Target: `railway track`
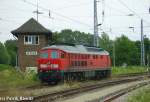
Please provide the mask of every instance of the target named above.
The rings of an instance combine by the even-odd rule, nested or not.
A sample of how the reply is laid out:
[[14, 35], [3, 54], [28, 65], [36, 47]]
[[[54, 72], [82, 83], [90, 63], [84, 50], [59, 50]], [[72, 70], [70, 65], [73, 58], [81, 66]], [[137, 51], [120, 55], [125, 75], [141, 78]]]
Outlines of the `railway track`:
[[90, 101], [86, 101], [89, 102], [110, 102], [126, 94], [127, 94], [132, 91], [144, 86], [150, 84], [150, 81], [147, 82], [139, 83], [135, 85], [133, 85], [129, 87], [116, 91], [109, 94], [98, 99], [97, 99]]
[[[114, 76], [109, 79], [103, 79], [106, 80], [113, 80], [111, 78], [118, 78], [131, 77], [135, 76], [148, 75], [148, 73], [146, 72], [142, 72], [144, 73], [137, 73], [123, 74], [115, 76]], [[49, 87], [49, 85], [47, 84], [41, 84], [39, 85], [35, 85], [26, 87], [23, 89], [36, 89], [45, 87]], [[83, 82], [84, 84], [84, 81]], [[86, 85], [86, 82], [85, 83]]]
[[[116, 80], [103, 82], [95, 84], [87, 85], [82, 86], [78, 88], [74, 88], [66, 90], [59, 91], [55, 92], [45, 95], [34, 97], [34, 100], [30, 101], [33, 102], [52, 102], [58, 100], [56, 99], [66, 98], [80, 93], [87, 92], [92, 90], [106, 87], [110, 86], [115, 85], [126, 83], [140, 80], [144, 80], [143, 79], [144, 76], [139, 76], [137, 77], [128, 78], [118, 79]], [[145, 75], [147, 76], [145, 77], [150, 77], [150, 76]], [[106, 102], [108, 102], [107, 100]]]
[[115, 99], [130, 92], [139, 88], [148, 84], [150, 84], [150, 82], [145, 82], [135, 85], [132, 86], [118, 91], [112, 93], [106, 96], [105, 97], [103, 101], [104, 102], [110, 102]]
[[[111, 77], [110, 79], [104, 79], [105, 81], [109, 80], [113, 80], [111, 78], [120, 78], [129, 77], [138, 76], [145, 75], [149, 74], [146, 72], [142, 72], [144, 73], [136, 73], [124, 74]], [[47, 84], [40, 84], [36, 85], [28, 86], [20, 88], [19, 87], [20, 90], [29, 89], [39, 89], [49, 87], [51, 87]], [[1, 89], [3, 90], [0, 90], [0, 93], [6, 92], [10, 90], [5, 89]], [[87, 83], [83, 81], [83, 84], [85, 84]], [[102, 79], [102, 81], [103, 81], [103, 80]]]

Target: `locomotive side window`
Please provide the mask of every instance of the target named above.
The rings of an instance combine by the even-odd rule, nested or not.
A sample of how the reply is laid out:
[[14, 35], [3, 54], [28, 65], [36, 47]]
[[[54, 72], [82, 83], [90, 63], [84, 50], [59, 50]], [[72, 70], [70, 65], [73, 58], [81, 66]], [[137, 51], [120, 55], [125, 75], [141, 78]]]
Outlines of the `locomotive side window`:
[[95, 55], [93, 55], [93, 59], [95, 59]]
[[90, 55], [88, 55], [88, 60], [90, 57]]
[[81, 58], [84, 59], [84, 55], [81, 55]]
[[63, 53], [61, 53], [61, 58], [65, 58], [65, 54]]
[[87, 62], [85, 61], [83, 61], [83, 66], [87, 66]]
[[71, 65], [74, 66], [74, 61], [71, 61]]
[[76, 60], [74, 66], [78, 66], [78, 64]]
[[78, 54], [75, 54], [75, 58], [76, 60], [78, 56], [76, 55]]
[[81, 64], [81, 66], [84, 66], [84, 61], [82, 61]]
[[103, 55], [101, 55], [100, 58], [103, 59]]
[[40, 54], [40, 58], [48, 58], [48, 53], [47, 52], [43, 52]]
[[99, 57], [97, 55], [93, 55], [93, 59], [97, 59]]
[[80, 66], [80, 61], [76, 62], [78, 63], [78, 66]]
[[89, 58], [87, 57], [89, 56], [85, 55], [85, 59]]
[[56, 51], [52, 51], [51, 54], [51, 58], [58, 58], [58, 52]]

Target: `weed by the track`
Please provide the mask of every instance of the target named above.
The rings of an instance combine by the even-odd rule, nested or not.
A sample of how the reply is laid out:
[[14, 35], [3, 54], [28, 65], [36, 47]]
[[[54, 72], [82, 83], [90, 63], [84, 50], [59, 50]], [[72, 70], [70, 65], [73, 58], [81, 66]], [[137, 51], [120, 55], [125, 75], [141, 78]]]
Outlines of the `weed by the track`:
[[0, 90], [9, 89], [15, 88], [19, 88], [28, 86], [33, 85], [39, 83], [38, 79], [36, 78], [36, 74], [32, 72], [30, 73], [22, 73], [18, 71], [16, 71], [16, 69], [10, 66], [6, 65], [0, 65]]
[[118, 67], [112, 68], [112, 76], [114, 76], [124, 74], [134, 73], [138, 73], [147, 72], [147, 68], [143, 67], [135, 66], [130, 66], [126, 67]]
[[133, 95], [128, 98], [128, 102], [150, 102], [150, 85], [145, 88], [143, 88], [134, 93]]

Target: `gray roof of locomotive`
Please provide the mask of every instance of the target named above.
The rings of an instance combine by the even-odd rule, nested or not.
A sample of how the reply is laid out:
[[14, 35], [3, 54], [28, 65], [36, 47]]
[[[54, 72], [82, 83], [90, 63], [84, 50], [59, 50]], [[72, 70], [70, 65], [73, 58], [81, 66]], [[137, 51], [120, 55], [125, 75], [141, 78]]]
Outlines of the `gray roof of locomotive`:
[[89, 47], [81, 45], [76, 45], [72, 46], [68, 45], [53, 45], [46, 47], [42, 48], [43, 50], [46, 49], [57, 49], [62, 50], [69, 53], [77, 53], [88, 54], [92, 54], [105, 55], [109, 55], [109, 53], [105, 50], [101, 48], [91, 47]]

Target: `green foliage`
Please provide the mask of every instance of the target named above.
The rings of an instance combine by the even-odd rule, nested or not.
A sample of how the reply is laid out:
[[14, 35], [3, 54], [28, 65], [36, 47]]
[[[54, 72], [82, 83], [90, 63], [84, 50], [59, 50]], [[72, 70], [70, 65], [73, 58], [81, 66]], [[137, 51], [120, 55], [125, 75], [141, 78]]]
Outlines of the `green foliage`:
[[123, 74], [134, 73], [138, 73], [145, 72], [148, 70], [144, 67], [134, 66], [130, 66], [126, 67], [118, 67], [112, 68], [112, 76], [120, 75]]
[[150, 100], [150, 86], [148, 86], [148, 87], [140, 89], [140, 90], [128, 98], [128, 102], [149, 102]]
[[0, 64], [0, 71], [2, 71], [8, 69], [13, 69], [13, 67], [8, 65]]
[[15, 66], [16, 64], [16, 55], [17, 51], [16, 42], [15, 40], [8, 40], [5, 42], [5, 46], [7, 50], [10, 57], [10, 65]]
[[50, 43], [54, 42], [55, 43], [65, 43], [80, 44], [92, 46], [93, 38], [94, 37], [90, 34], [89, 33], [87, 34], [83, 32], [75, 31], [73, 31], [69, 29], [65, 29], [65, 30], [60, 31], [62, 32], [55, 32], [53, 35], [53, 39]]
[[31, 72], [32, 73], [22, 73], [15, 70], [16, 69], [10, 66], [4, 65], [0, 65], [0, 89], [16, 88], [29, 86], [34, 85], [39, 83], [38, 79], [35, 73]]
[[104, 32], [101, 36], [99, 43], [100, 43], [100, 47], [109, 52], [109, 53], [111, 57], [113, 63], [113, 46], [114, 42], [111, 40], [110, 40], [109, 36], [105, 33]]
[[110, 52], [112, 51], [113, 47], [113, 42], [114, 41], [110, 40], [109, 36], [105, 33], [104, 32], [101, 36], [100, 40], [100, 44], [101, 48], [102, 48]]
[[0, 64], [9, 64], [10, 62], [10, 57], [8, 53], [6, 48], [5, 47], [1, 42], [0, 45]]
[[134, 42], [128, 39], [126, 36], [122, 35], [121, 37], [116, 39], [115, 43], [116, 47], [115, 45], [116, 50], [115, 54], [116, 52], [116, 59], [117, 65], [123, 65], [121, 64], [126, 63], [128, 65], [135, 65], [139, 64], [140, 59], [139, 59], [140, 57], [138, 55], [138, 51], [137, 47], [136, 47]]

